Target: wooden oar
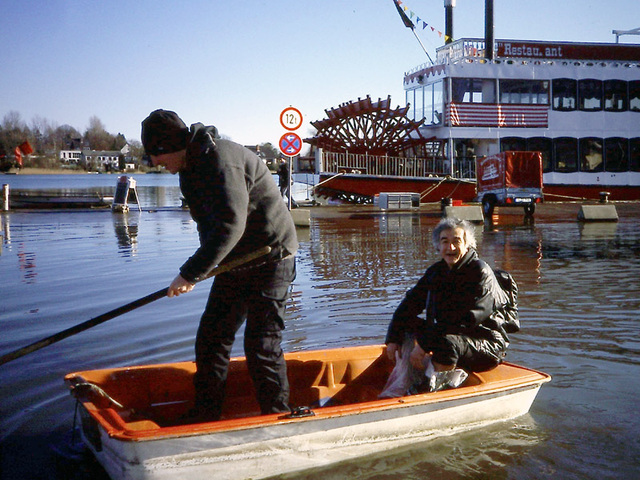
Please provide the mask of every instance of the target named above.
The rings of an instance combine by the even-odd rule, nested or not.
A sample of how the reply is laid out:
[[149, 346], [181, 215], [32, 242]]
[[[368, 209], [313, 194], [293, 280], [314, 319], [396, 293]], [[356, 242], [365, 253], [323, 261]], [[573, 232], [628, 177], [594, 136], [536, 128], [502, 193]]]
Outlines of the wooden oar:
[[[0, 365], [4, 364], [49, 345], [86, 330], [100, 324], [166, 296], [168, 292], [168, 286], [151, 294], [86, 321], [7, 354], [0, 357]], [[266, 246], [260, 249], [218, 266], [211, 270], [203, 280], [210, 278], [233, 269], [239, 266], [270, 253], [271, 247]]]

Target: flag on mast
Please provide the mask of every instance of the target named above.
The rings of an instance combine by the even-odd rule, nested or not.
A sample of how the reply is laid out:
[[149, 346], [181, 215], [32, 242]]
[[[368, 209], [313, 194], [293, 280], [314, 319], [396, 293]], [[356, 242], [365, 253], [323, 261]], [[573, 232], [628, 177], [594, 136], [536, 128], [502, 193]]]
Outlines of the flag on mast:
[[414, 25], [412, 21], [408, 18], [404, 11], [400, 6], [398, 0], [393, 0], [399, 14], [405, 26], [408, 28], [414, 29]]
[[414, 25], [411, 20], [407, 16], [404, 11], [400, 6], [399, 0], [393, 0], [397, 10], [403, 22], [406, 27], [411, 29], [415, 37], [420, 44], [423, 50], [429, 59], [429, 60], [433, 66], [434, 63], [426, 49], [424, 45], [418, 36], [415, 30]]
[[25, 141], [14, 149], [14, 155], [17, 163], [21, 168], [23, 165], [23, 155], [28, 155], [33, 153], [33, 149], [29, 142]]

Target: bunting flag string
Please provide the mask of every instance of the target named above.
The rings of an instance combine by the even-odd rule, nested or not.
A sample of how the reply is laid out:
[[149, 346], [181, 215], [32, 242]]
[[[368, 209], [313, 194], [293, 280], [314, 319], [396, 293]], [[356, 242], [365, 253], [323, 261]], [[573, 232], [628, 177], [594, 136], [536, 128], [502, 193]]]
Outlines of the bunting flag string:
[[424, 30], [428, 27], [430, 27], [431, 31], [438, 34], [441, 39], [444, 35], [445, 42], [447, 42], [451, 39], [452, 40], [450, 36], [444, 34], [439, 30], [438, 30], [433, 26], [429, 24], [422, 19], [413, 11], [400, 0], [396, 0], [397, 5], [401, 6], [404, 12], [408, 12], [409, 18], [413, 21], [414, 15], [416, 18], [416, 26], [420, 27], [420, 23], [422, 23], [422, 30]]

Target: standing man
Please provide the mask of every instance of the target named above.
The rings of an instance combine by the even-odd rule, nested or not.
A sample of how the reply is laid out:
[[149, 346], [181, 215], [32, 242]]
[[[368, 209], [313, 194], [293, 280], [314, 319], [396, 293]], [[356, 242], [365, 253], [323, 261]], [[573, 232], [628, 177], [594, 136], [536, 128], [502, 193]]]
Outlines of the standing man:
[[297, 204], [291, 196], [291, 187], [292, 183], [290, 173], [289, 164], [292, 160], [281, 159], [277, 172], [279, 180], [279, 185], [281, 194], [286, 201], [289, 209], [293, 208], [297, 208]]
[[290, 181], [290, 176], [289, 171], [288, 164], [286, 159], [281, 159], [277, 172], [279, 180], [279, 184], [281, 195], [285, 198], [289, 199]]
[[288, 412], [289, 387], [281, 344], [285, 309], [291, 283], [295, 277], [295, 253], [298, 247], [295, 226], [270, 172], [259, 157], [240, 145], [220, 138], [215, 127], [196, 123], [189, 129], [175, 112], [156, 109], [142, 123], [142, 143], [154, 166], [163, 166], [173, 174], [179, 173], [181, 191], [198, 226], [200, 246], [183, 265], [168, 289], [169, 298], [188, 292], [215, 266], [266, 246], [273, 248], [270, 254], [242, 267], [216, 276], [198, 329], [195, 348], [197, 371], [195, 375], [196, 402], [193, 414], [198, 419], [218, 419], [221, 415], [230, 354], [237, 331], [245, 321], [244, 350], [262, 414]]

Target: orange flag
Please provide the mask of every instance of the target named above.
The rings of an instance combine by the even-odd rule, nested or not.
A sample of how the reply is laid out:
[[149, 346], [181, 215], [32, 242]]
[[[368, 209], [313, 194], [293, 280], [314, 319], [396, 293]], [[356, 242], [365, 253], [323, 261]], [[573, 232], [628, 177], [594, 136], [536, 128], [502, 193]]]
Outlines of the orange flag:
[[32, 153], [34, 151], [32, 147], [28, 141], [25, 141], [18, 147], [21, 151], [23, 155], [28, 155]]
[[18, 165], [21, 167], [23, 166], [23, 158], [22, 153], [19, 146], [14, 149], [14, 153], [15, 159]]

